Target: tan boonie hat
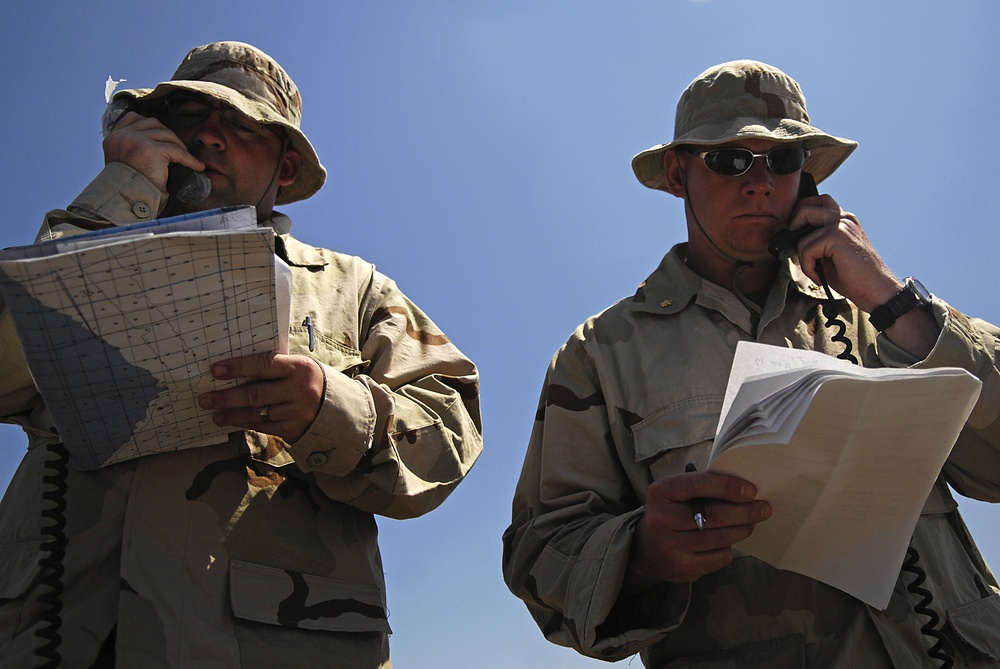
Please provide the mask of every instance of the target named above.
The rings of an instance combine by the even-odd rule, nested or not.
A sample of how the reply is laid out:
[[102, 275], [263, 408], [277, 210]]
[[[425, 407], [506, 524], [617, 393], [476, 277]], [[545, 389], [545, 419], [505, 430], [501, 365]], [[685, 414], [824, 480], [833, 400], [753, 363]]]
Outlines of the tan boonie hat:
[[636, 155], [632, 160], [633, 171], [641, 183], [650, 188], [671, 192], [664, 173], [663, 153], [680, 145], [712, 146], [744, 138], [763, 139], [781, 142], [799, 142], [812, 153], [802, 169], [812, 174], [818, 183], [833, 173], [857, 146], [857, 142], [828, 135], [810, 124], [804, 96], [797, 82], [780, 70], [764, 63], [750, 60], [738, 60], [715, 66], [702, 73], [686, 88], [677, 105], [673, 142], [652, 147]]
[[127, 89], [116, 92], [112, 100], [131, 99], [142, 102], [155, 100], [177, 91], [190, 91], [208, 96], [236, 109], [261, 123], [281, 126], [287, 132], [291, 146], [300, 154], [302, 161], [301, 172], [293, 183], [280, 189], [275, 204], [284, 204], [308, 198], [319, 190], [325, 182], [326, 172], [310, 142], [301, 131], [302, 102], [297, 87], [284, 70], [275, 60], [257, 48], [245, 43], [228, 41], [211, 43], [190, 50], [169, 81], [161, 83], [152, 89]]

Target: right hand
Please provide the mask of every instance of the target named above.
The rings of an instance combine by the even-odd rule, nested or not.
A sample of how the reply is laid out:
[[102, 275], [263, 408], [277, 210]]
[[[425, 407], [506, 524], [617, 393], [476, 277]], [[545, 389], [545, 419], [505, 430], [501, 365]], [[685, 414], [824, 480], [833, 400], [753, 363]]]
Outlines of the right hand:
[[205, 165], [191, 154], [175, 133], [156, 118], [142, 116], [134, 112], [128, 112], [122, 116], [103, 142], [105, 163], [120, 162], [132, 168], [144, 176], [165, 193], [169, 164], [178, 163], [197, 171], [205, 170]]
[[[690, 583], [705, 575], [731, 564], [733, 557], [732, 545], [750, 536], [756, 525], [770, 517], [772, 507], [765, 501], [755, 499], [757, 491], [751, 483], [735, 477], [707, 472], [692, 472], [662, 478], [655, 481], [648, 488], [644, 515], [636, 531], [629, 564], [627, 588], [634, 592], [659, 582]], [[703, 499], [707, 522], [704, 530], [697, 530], [690, 500]]]

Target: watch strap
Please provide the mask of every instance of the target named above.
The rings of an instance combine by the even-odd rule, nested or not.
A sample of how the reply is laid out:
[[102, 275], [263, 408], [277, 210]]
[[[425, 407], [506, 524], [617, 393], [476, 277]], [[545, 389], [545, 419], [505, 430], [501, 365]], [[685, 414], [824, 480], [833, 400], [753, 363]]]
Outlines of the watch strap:
[[869, 316], [870, 323], [877, 331], [882, 332], [890, 327], [901, 317], [922, 303], [911, 283], [907, 282], [903, 289], [884, 304], [872, 310]]

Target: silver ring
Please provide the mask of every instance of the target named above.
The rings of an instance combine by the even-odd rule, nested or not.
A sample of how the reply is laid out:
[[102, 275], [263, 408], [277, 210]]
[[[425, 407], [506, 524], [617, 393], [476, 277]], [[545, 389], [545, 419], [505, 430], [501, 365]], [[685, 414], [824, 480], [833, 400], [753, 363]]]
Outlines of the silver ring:
[[269, 405], [264, 405], [259, 408], [259, 416], [260, 422], [270, 422], [269, 411]]

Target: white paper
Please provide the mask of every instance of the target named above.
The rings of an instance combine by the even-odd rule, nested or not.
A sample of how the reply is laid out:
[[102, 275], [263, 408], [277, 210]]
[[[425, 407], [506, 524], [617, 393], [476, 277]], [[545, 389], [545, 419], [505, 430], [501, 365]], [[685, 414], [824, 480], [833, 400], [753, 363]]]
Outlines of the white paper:
[[[959, 368], [911, 369], [865, 369], [819, 353], [741, 342], [738, 347], [709, 470], [733, 475], [752, 482], [774, 510], [770, 519], [758, 524], [752, 536], [735, 547], [774, 565], [824, 581], [881, 610], [887, 605], [921, 509], [981, 390], [980, 380]], [[751, 416], [742, 422], [726, 410]]]

